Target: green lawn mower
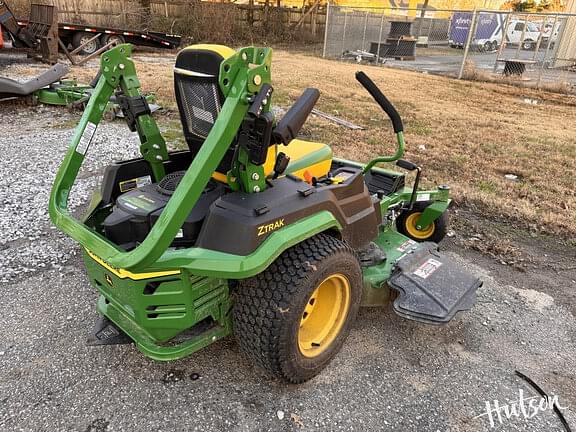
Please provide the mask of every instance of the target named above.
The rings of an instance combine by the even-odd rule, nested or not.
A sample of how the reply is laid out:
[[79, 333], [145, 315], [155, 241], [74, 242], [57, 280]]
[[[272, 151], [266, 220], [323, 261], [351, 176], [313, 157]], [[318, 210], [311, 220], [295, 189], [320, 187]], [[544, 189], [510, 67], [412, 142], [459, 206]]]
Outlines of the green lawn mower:
[[[89, 85], [78, 84], [76, 80], [62, 80], [52, 83], [48, 87], [37, 90], [32, 95], [32, 104], [40, 103], [50, 105], [65, 106], [71, 109], [83, 109], [92, 95], [93, 89], [97, 82], [96, 78], [94, 82]], [[103, 114], [103, 118], [108, 121], [124, 117], [123, 111], [124, 107], [121, 106], [116, 99], [116, 95], [112, 95], [109, 100]], [[152, 113], [156, 111], [160, 108], [156, 103], [156, 99], [154, 94], [146, 94], [144, 96]]]
[[[338, 352], [350, 330], [360, 305], [385, 305], [391, 302], [397, 315], [424, 323], [442, 324], [473, 305], [480, 282], [438, 251], [437, 243], [446, 234], [446, 212], [450, 202], [448, 187], [419, 191], [420, 167], [402, 158], [404, 146], [402, 118], [375, 84], [361, 71], [355, 76], [391, 119], [398, 143], [394, 156], [377, 157], [367, 164], [334, 158], [329, 145], [299, 140], [297, 135], [320, 95], [318, 89], [307, 89], [279, 121], [272, 116], [271, 48], [246, 47], [236, 51], [220, 45], [193, 45], [179, 52], [174, 69], [175, 93], [188, 150], [169, 153], [140, 88], [129, 45], [124, 44], [104, 53], [101, 58], [101, 73], [54, 184], [49, 205], [52, 222], [82, 245], [88, 278], [100, 294], [97, 307], [102, 316], [90, 339], [92, 345], [133, 341], [141, 352], [157, 361], [183, 358], [233, 333], [240, 347], [254, 362], [283, 380], [298, 384], [318, 374]], [[74, 219], [66, 208], [69, 194], [112, 93], [124, 108], [128, 127], [139, 134], [141, 158], [113, 163], [106, 168], [100, 191], [95, 191], [83, 220]], [[389, 171], [376, 166], [383, 162], [394, 162], [403, 172]], [[405, 185], [407, 171], [416, 174], [413, 187]]]

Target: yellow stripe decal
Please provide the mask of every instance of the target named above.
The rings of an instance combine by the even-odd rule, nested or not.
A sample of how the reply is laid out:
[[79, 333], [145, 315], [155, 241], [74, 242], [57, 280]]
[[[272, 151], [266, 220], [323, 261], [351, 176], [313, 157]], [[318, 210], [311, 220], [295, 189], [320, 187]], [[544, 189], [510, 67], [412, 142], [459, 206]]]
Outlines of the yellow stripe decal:
[[133, 273], [127, 270], [113, 267], [97, 256], [89, 250], [85, 249], [88, 255], [95, 261], [103, 267], [118, 277], [122, 279], [129, 278], [133, 280], [141, 280], [146, 279], [166, 276], [177, 275], [182, 272], [179, 270], [173, 270], [153, 272], [141, 273]]

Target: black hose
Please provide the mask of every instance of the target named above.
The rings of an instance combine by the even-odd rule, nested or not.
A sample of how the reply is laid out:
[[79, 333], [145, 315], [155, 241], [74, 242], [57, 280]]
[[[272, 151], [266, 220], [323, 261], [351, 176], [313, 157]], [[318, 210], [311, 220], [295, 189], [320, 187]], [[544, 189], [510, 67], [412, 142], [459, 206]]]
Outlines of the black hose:
[[403, 126], [401, 118], [396, 109], [375, 84], [364, 72], [358, 71], [360, 72], [356, 72], [356, 78], [386, 113], [392, 122], [395, 133], [403, 132]]
[[[529, 384], [544, 398], [550, 400], [546, 392], [533, 381], [533, 380], [522, 373], [516, 370], [515, 373], [517, 376], [523, 379]], [[553, 404], [553, 409], [563, 426], [566, 432], [572, 432], [570, 427], [562, 412], [561, 412], [556, 403]]]

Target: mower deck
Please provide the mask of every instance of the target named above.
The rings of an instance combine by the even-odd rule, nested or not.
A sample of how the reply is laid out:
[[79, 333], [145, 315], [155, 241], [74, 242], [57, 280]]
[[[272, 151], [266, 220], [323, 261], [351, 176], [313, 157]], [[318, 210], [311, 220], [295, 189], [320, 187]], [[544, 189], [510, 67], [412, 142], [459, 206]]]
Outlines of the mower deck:
[[482, 281], [459, 268], [452, 260], [438, 251], [438, 247], [435, 243], [425, 242], [418, 244], [418, 248], [413, 248], [407, 255], [398, 260], [391, 276], [388, 281], [388, 285], [398, 291], [399, 295], [393, 303], [393, 309], [399, 315], [405, 318], [429, 324], [445, 324], [453, 318], [457, 312], [470, 309], [475, 302], [477, 289], [482, 285]]

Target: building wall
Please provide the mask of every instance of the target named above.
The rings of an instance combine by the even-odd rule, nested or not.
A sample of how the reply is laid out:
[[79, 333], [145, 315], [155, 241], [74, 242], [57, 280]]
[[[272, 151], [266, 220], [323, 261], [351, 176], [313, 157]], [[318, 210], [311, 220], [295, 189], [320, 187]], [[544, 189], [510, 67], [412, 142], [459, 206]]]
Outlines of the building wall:
[[[554, 66], [559, 67], [566, 67], [573, 66], [576, 62], [576, 16], [568, 18], [562, 33], [562, 38], [558, 47], [556, 54], [557, 61], [555, 62]], [[576, 14], [576, 0], [568, 0], [565, 12]]]

